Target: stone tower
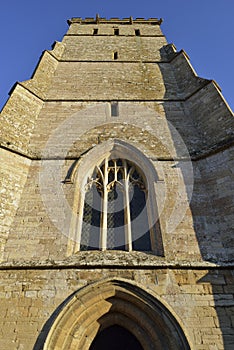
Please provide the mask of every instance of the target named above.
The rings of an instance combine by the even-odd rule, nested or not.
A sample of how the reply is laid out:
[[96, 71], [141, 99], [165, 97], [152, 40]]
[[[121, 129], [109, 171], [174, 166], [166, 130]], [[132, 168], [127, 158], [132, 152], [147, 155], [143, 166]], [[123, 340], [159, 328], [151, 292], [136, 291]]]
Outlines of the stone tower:
[[233, 273], [234, 249], [233, 172], [234, 160], [233, 137], [234, 123], [233, 114], [221, 94], [219, 86], [213, 81], [199, 78], [191, 66], [187, 54], [182, 50], [178, 52], [173, 44], [168, 44], [160, 29], [161, 19], [106, 18], [73, 18], [68, 21], [69, 29], [61, 42], [56, 42], [51, 50], [43, 53], [31, 79], [15, 85], [1, 113], [1, 223], [0, 245], [1, 249], [1, 283], [0, 348], [6, 350], [102, 349], [209, 350], [234, 348], [234, 277]]

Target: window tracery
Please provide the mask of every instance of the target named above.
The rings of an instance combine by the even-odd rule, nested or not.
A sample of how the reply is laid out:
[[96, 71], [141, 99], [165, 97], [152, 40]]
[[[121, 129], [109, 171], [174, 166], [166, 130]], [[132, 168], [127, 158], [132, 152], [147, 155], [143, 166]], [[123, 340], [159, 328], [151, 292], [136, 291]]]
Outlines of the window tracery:
[[141, 173], [134, 164], [124, 159], [110, 159], [107, 157], [100, 165], [96, 165], [92, 174], [88, 178], [84, 188], [85, 192], [83, 210], [82, 226], [80, 237], [80, 250], [84, 250], [99, 249], [104, 250], [108, 249], [115, 250], [125, 250], [130, 251], [134, 250], [143, 251], [148, 251], [152, 250], [148, 214], [146, 205], [148, 192], [145, 181]]

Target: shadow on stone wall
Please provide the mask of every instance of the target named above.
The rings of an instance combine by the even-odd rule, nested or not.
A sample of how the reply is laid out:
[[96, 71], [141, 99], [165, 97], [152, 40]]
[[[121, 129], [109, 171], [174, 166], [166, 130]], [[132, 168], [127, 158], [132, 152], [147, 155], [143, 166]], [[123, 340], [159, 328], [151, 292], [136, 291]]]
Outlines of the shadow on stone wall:
[[[198, 110], [194, 111], [189, 110], [189, 99], [185, 98], [186, 89], [184, 88], [186, 81], [181, 82], [180, 72], [171, 66], [172, 72], [168, 74], [168, 69], [161, 69], [161, 73], [165, 82], [165, 87], [170, 86], [169, 76], [173, 74], [180, 90], [181, 87], [181, 97], [176, 100], [171, 100], [164, 103], [164, 109], [167, 120], [180, 134], [189, 152], [192, 161], [194, 172], [194, 183], [193, 194], [190, 206], [193, 218], [193, 225], [201, 256], [203, 261], [211, 262], [217, 264], [217, 268], [208, 269], [209, 271], [198, 283], [206, 283], [210, 284], [214, 300], [214, 304], [206, 305], [215, 308], [218, 317], [219, 323], [214, 325], [215, 328], [221, 328], [223, 339], [223, 344], [218, 345], [226, 350], [234, 350], [234, 300], [233, 296], [234, 290], [234, 276], [231, 264], [234, 260], [233, 252], [234, 252], [233, 225], [232, 220], [234, 216], [233, 209], [233, 196], [231, 192], [233, 189], [233, 184], [230, 177], [226, 176], [231, 174], [231, 165], [228, 170], [227, 162], [232, 158], [227, 156], [228, 152], [228, 145], [226, 151], [218, 145], [216, 151], [211, 139], [210, 145], [206, 145], [202, 136], [201, 131], [197, 127], [196, 114], [200, 114]], [[161, 50], [162, 58], [165, 61], [166, 56], [170, 62], [174, 54], [166, 47]], [[207, 114], [212, 113], [214, 106], [207, 105]], [[165, 99], [171, 99], [170, 89], [165, 92]], [[211, 334], [211, 338], [215, 339], [215, 334]], [[190, 80], [197, 79], [193, 75]], [[176, 148], [177, 140], [173, 140]], [[189, 89], [191, 89], [191, 82], [189, 82]], [[222, 161], [225, 156], [227, 161]], [[205, 303], [206, 295], [203, 295]], [[220, 99], [220, 95], [216, 97]], [[171, 135], [173, 139], [173, 133]], [[183, 169], [181, 169], [183, 175]]]
[[211, 270], [197, 283], [209, 283], [212, 287], [213, 298], [213, 302], [209, 302], [209, 307], [214, 307], [218, 316], [218, 324], [213, 325], [217, 328], [221, 327], [220, 328], [222, 332], [223, 342], [224, 343], [220, 343], [217, 335], [213, 334], [211, 336], [216, 341], [216, 345], [220, 348], [227, 350], [232, 350], [234, 347], [234, 302], [233, 298], [234, 284], [234, 280], [233, 271], [226, 269], [221, 269]]

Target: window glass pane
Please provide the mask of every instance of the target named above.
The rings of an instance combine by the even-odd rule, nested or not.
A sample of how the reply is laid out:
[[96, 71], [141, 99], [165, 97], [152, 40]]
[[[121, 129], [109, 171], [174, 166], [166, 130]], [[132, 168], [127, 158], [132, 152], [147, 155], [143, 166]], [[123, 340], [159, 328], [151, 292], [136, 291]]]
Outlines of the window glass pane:
[[101, 208], [101, 196], [94, 185], [92, 188], [86, 192], [83, 213], [83, 219], [81, 237], [81, 246], [80, 250], [86, 250], [99, 249], [100, 228]]
[[123, 192], [118, 188], [116, 183], [113, 188], [108, 192], [108, 203], [107, 226], [107, 249], [118, 250], [125, 250], [125, 242], [124, 221], [124, 209], [123, 207], [124, 203]]
[[148, 217], [146, 207], [146, 203], [145, 192], [140, 189], [138, 185], [134, 185], [133, 188], [132, 198], [130, 204], [131, 221], [132, 233], [132, 240], [133, 250], [144, 251], [151, 251], [150, 233], [149, 228]]

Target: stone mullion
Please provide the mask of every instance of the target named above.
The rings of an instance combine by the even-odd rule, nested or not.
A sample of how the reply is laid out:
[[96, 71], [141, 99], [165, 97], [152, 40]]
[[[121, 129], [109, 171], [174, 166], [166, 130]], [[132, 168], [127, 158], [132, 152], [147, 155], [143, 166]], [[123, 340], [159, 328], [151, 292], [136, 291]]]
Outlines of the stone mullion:
[[117, 178], [117, 165], [116, 160], [112, 160], [114, 164], [114, 166], [110, 168], [110, 164], [108, 164], [108, 176], [110, 171], [114, 177], [110, 183], [108, 180], [108, 204], [107, 223], [107, 249], [114, 249], [115, 247], [115, 238], [116, 233], [115, 226], [115, 203], [114, 199], [116, 186]]
[[125, 225], [125, 234], [126, 244], [126, 248], [128, 251], [132, 251], [132, 242], [131, 223], [130, 207], [129, 196], [129, 177], [127, 171], [127, 165], [126, 161], [123, 161], [124, 169], [124, 205], [125, 219], [124, 217]]
[[108, 200], [108, 191], [107, 187], [108, 183], [108, 158], [105, 159], [104, 169], [103, 190], [102, 210], [101, 223], [101, 229], [100, 242], [100, 246], [101, 250], [106, 250], [107, 248], [107, 220]]

